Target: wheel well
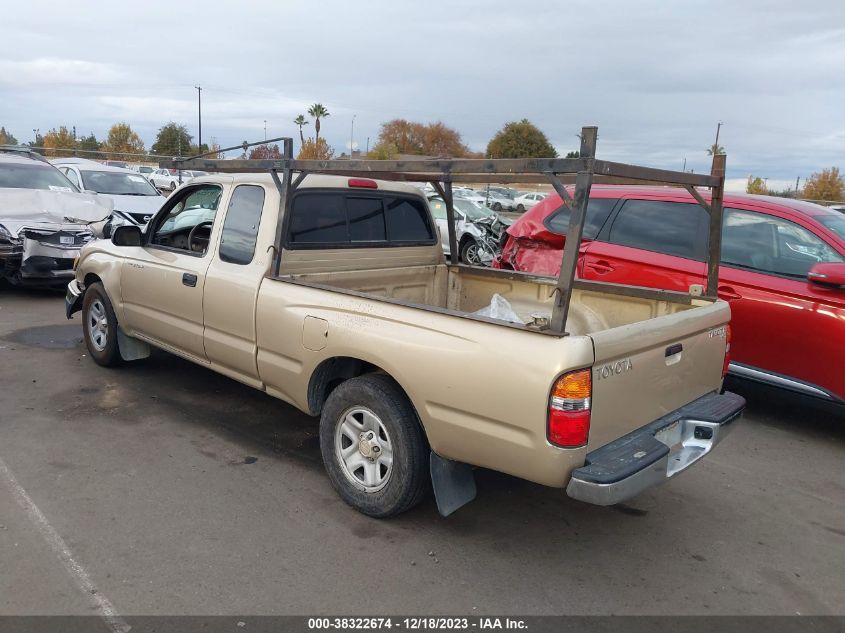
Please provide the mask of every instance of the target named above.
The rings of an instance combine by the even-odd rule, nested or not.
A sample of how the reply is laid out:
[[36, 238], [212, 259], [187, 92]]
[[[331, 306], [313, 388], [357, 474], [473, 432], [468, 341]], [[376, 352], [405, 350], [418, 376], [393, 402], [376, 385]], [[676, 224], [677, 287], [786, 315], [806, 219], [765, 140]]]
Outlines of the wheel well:
[[83, 284], [87, 289], [91, 284], [103, 281], [94, 273], [89, 273], [85, 275], [83, 280]]
[[308, 406], [312, 415], [319, 415], [326, 400], [333, 389], [346, 380], [368, 373], [384, 371], [377, 366], [362, 360], [350, 357], [335, 357], [323, 361], [316, 369], [311, 377], [308, 389]]

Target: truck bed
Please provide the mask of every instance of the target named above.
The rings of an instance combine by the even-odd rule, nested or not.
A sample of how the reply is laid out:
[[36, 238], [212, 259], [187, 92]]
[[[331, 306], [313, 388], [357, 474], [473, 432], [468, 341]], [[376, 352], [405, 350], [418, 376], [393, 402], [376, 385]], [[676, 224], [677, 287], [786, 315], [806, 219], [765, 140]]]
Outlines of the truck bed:
[[[525, 274], [442, 264], [420, 266], [300, 273], [286, 276], [288, 280], [367, 295], [376, 299], [386, 299], [425, 309], [447, 310], [469, 317], [489, 304], [494, 294], [502, 295], [525, 324], [531, 323], [533, 315], [551, 316], [554, 284], [554, 279]], [[591, 283], [588, 289], [576, 289], [573, 294], [566, 330], [569, 335], [586, 335], [707, 305], [712, 302], [674, 293], [651, 292], [649, 296], [639, 296], [633, 291], [627, 293], [616, 286]]]

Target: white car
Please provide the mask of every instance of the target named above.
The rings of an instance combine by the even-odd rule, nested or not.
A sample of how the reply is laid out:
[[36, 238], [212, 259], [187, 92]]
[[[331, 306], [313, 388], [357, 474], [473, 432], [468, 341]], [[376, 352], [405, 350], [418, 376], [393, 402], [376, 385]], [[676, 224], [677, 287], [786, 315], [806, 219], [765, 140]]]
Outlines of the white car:
[[[502, 218], [488, 208], [466, 199], [455, 196], [454, 201], [456, 239], [459, 252], [459, 260], [464, 264], [489, 266], [494, 258], [499, 254], [502, 235], [511, 222]], [[447, 215], [445, 202], [437, 195], [429, 196], [429, 206], [438, 229], [442, 248], [447, 256], [450, 252]]]
[[546, 198], [546, 194], [534, 192], [529, 192], [516, 197], [514, 201], [516, 211], [521, 213], [531, 208]]
[[515, 204], [514, 200], [503, 195], [491, 189], [489, 190], [476, 190], [481, 199], [480, 203], [492, 209], [497, 212], [502, 211], [509, 211], [515, 209]]
[[201, 172], [194, 172], [186, 170], [181, 170], [181, 182], [180, 179], [180, 172], [176, 170], [162, 169], [155, 169], [152, 173], [148, 174], [149, 181], [160, 190], [174, 191], [179, 185], [191, 180], [198, 175], [205, 175]]
[[112, 215], [111, 228], [126, 224], [133, 224], [144, 227], [165, 200], [145, 177], [130, 169], [111, 166], [90, 160], [78, 158], [64, 158], [51, 161], [67, 178], [83, 192], [95, 193], [113, 201], [114, 211]]

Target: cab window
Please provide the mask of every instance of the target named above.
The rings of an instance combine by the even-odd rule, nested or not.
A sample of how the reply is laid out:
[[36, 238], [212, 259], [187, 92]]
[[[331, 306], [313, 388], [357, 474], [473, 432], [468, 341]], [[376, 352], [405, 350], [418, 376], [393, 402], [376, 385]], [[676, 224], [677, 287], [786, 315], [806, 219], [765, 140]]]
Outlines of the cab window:
[[265, 196], [264, 190], [261, 186], [253, 185], [240, 185], [233, 191], [224, 222], [222, 230], [219, 252], [220, 260], [234, 264], [245, 265], [252, 262], [254, 255], [257, 237]]
[[800, 279], [804, 279], [812, 266], [816, 263], [843, 262], [845, 258], [818, 237], [806, 229], [788, 220], [750, 211], [728, 208], [725, 212], [722, 235], [721, 256], [722, 264], [751, 270], [762, 273]]
[[210, 234], [223, 190], [217, 185], [203, 185], [190, 188], [182, 193], [172, 206], [156, 220], [156, 226], [150, 238], [150, 244], [167, 248], [180, 250], [197, 255], [204, 255], [207, 250]]
[[390, 192], [367, 194], [334, 190], [324, 191], [305, 190], [296, 194], [292, 200], [290, 226], [287, 239], [288, 248], [339, 248], [434, 244], [434, 231], [431, 225], [429, 211], [423, 201], [417, 198]]

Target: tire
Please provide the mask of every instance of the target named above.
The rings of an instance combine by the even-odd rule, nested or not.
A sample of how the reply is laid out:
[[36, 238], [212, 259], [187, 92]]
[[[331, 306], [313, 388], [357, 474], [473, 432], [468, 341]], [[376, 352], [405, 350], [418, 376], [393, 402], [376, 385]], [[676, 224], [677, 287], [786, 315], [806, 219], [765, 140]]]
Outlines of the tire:
[[496, 211], [498, 212], [502, 210], [502, 206], [499, 202], [495, 202], [492, 207], [494, 211]]
[[177, 187], [177, 186], [176, 182], [171, 182], [170, 185], [170, 190], [171, 192], [175, 190]]
[[519, 213], [523, 213], [525, 212], [525, 208], [523, 204], [521, 204], [521, 203], [517, 205], [516, 210]]
[[475, 266], [481, 266], [481, 260], [478, 253], [479, 249], [478, 243], [473, 238], [468, 238], [461, 244], [459, 257], [462, 263]]
[[363, 514], [378, 518], [395, 516], [412, 508], [422, 501], [430, 487], [429, 449], [422, 427], [408, 398], [395, 381], [383, 374], [368, 374], [345, 381], [332, 391], [323, 408], [319, 430], [322, 458], [328, 475], [335, 490], [346, 503]]
[[118, 323], [111, 303], [101, 282], [96, 282], [87, 288], [84, 296], [82, 310], [83, 336], [89, 353], [96, 363], [105, 367], [114, 367], [123, 363], [119, 350], [117, 335]]

